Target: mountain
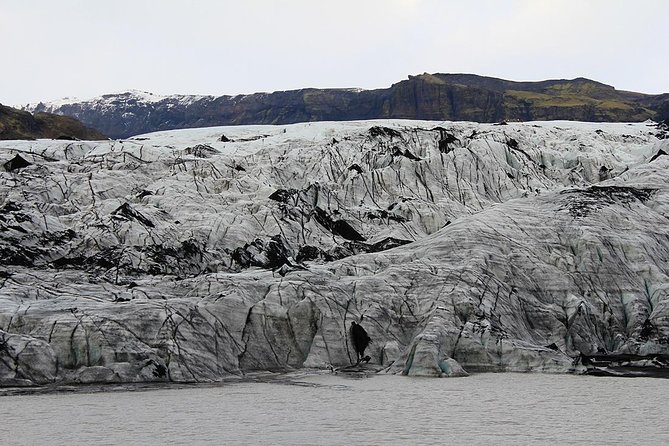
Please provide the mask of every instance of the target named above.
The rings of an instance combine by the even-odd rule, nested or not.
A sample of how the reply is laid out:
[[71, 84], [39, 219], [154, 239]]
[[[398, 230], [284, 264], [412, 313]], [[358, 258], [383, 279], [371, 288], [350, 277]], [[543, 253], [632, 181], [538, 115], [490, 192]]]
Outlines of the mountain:
[[[117, 142], [12, 141], [0, 146], [0, 165], [12, 167], [0, 177], [0, 386], [109, 382], [203, 382], [259, 371], [283, 371], [306, 367], [344, 371], [364, 355], [369, 363], [356, 369], [423, 376], [455, 376], [477, 371], [537, 371], [606, 374], [667, 373], [669, 346], [669, 130], [665, 125], [555, 122], [493, 124], [382, 120], [190, 129], [153, 133]], [[354, 321], [372, 338], [365, 350], [351, 336]], [[18, 155], [28, 163], [11, 163]]]
[[60, 139], [69, 139], [96, 140], [107, 139], [104, 135], [97, 131], [86, 127], [80, 122], [73, 118], [50, 113], [37, 112], [34, 115], [26, 111], [19, 110], [0, 104], [0, 140], [33, 139], [41, 138]]
[[640, 122], [650, 118], [659, 121], [669, 117], [669, 95], [648, 95], [617, 90], [613, 87], [587, 79], [553, 80], [538, 82], [517, 82], [466, 74], [425, 74], [410, 77], [385, 89], [370, 90], [350, 89], [306, 89], [233, 96], [161, 96], [135, 91], [106, 95], [85, 101], [69, 100], [28, 105], [25, 109], [35, 112], [50, 112], [74, 117], [112, 137], [123, 138], [152, 131], [222, 125], [267, 124], [284, 124], [301, 122], [391, 118], [469, 121], [484, 122], [547, 120], [564, 120], [606, 122]]

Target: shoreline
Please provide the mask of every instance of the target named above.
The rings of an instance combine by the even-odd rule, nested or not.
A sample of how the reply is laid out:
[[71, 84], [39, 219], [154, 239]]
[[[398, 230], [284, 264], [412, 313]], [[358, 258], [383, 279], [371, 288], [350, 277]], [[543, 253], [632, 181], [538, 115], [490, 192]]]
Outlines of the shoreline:
[[[206, 382], [144, 382], [112, 383], [84, 383], [53, 384], [37, 386], [0, 387], [0, 397], [48, 395], [59, 394], [86, 394], [124, 392], [146, 392], [158, 390], [165, 390], [203, 388], [214, 388], [232, 384], [258, 383], [265, 384], [278, 384], [299, 386], [310, 385], [300, 381], [302, 378], [316, 376], [335, 376], [345, 379], [357, 380], [385, 376], [393, 376], [413, 380], [435, 379], [433, 377], [397, 375], [388, 373], [380, 373], [372, 371], [361, 371], [353, 373], [339, 372], [334, 373], [330, 370], [324, 369], [301, 369], [288, 372], [252, 372], [242, 376], [231, 376], [225, 377], [218, 381]], [[615, 367], [608, 368], [594, 367], [583, 371], [566, 372], [524, 371], [500, 371], [470, 372], [470, 376], [490, 374], [545, 375], [568, 375], [576, 377], [613, 378], [636, 378], [669, 379], [669, 369], [665, 368]], [[463, 377], [443, 377], [438, 379], [450, 379]]]

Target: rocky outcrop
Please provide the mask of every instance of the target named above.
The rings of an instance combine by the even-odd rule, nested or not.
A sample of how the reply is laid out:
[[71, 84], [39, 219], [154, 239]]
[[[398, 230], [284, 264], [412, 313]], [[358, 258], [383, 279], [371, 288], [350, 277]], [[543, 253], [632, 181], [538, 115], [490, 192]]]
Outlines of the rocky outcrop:
[[373, 90], [345, 89], [306, 89], [233, 96], [159, 96], [141, 92], [128, 92], [103, 96], [86, 101], [64, 100], [52, 103], [33, 104], [26, 107], [29, 111], [45, 111], [74, 117], [112, 137], [123, 138], [152, 131], [222, 125], [261, 124], [286, 124], [299, 122], [389, 118], [449, 120], [487, 122], [545, 120], [562, 120], [612, 122], [640, 122], [650, 118], [660, 121], [669, 117], [669, 95], [649, 95], [615, 90], [610, 86], [583, 78], [534, 82], [516, 82], [481, 76], [461, 74], [422, 74], [397, 83], [388, 88]]
[[45, 113], [39, 112], [35, 114], [0, 105], [0, 140], [32, 139], [43, 138], [66, 140], [97, 140], [106, 138], [103, 134], [85, 126], [80, 122], [73, 118], [59, 114]]
[[[587, 371], [580, 358], [621, 357], [664, 358], [669, 352], [669, 157], [655, 155], [669, 150], [669, 140], [657, 138], [657, 127], [646, 124], [512, 123], [503, 126], [466, 123], [408, 121], [382, 121], [217, 128], [149, 134], [122, 142], [11, 141], [1, 146], [0, 165], [21, 156], [28, 164], [0, 172], [0, 381], [4, 385], [149, 381], [202, 382], [256, 370], [283, 371], [303, 367], [342, 369], [360, 362], [371, 369], [415, 376], [459, 376], [478, 371]], [[353, 321], [361, 326], [370, 339], [362, 359], [350, 336]], [[396, 156], [397, 149], [415, 156]]]

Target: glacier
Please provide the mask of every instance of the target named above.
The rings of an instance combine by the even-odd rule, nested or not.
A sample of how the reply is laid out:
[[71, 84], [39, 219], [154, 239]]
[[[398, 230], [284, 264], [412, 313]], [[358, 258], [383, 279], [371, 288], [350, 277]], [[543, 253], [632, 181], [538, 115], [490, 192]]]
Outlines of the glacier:
[[341, 370], [356, 364], [356, 353], [347, 334], [352, 322], [361, 323], [371, 338], [365, 370], [414, 376], [459, 376], [482, 371], [588, 372], [601, 358], [634, 358], [634, 363], [665, 368], [669, 350], [669, 145], [666, 128], [650, 123], [533, 122], [489, 124], [394, 120], [304, 123], [281, 126], [235, 126], [167, 131], [108, 141], [3, 141], [0, 145], [0, 261], [0, 386], [26, 386], [65, 383], [159, 382], [211, 382], [256, 371], [285, 371], [304, 368]]

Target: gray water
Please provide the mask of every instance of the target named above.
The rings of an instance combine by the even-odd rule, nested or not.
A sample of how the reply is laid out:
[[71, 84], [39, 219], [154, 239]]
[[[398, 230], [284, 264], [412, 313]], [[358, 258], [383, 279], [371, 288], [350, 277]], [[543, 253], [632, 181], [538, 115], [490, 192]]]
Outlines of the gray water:
[[339, 376], [302, 374], [289, 376], [270, 382], [241, 382], [202, 387], [168, 388], [157, 390], [0, 396], [0, 442], [5, 445], [84, 444], [283, 444], [287, 445], [435, 444], [669, 444], [669, 380], [637, 378], [604, 378], [533, 374], [480, 374], [465, 378], [443, 379], [422, 379], [388, 376], [353, 379]]

